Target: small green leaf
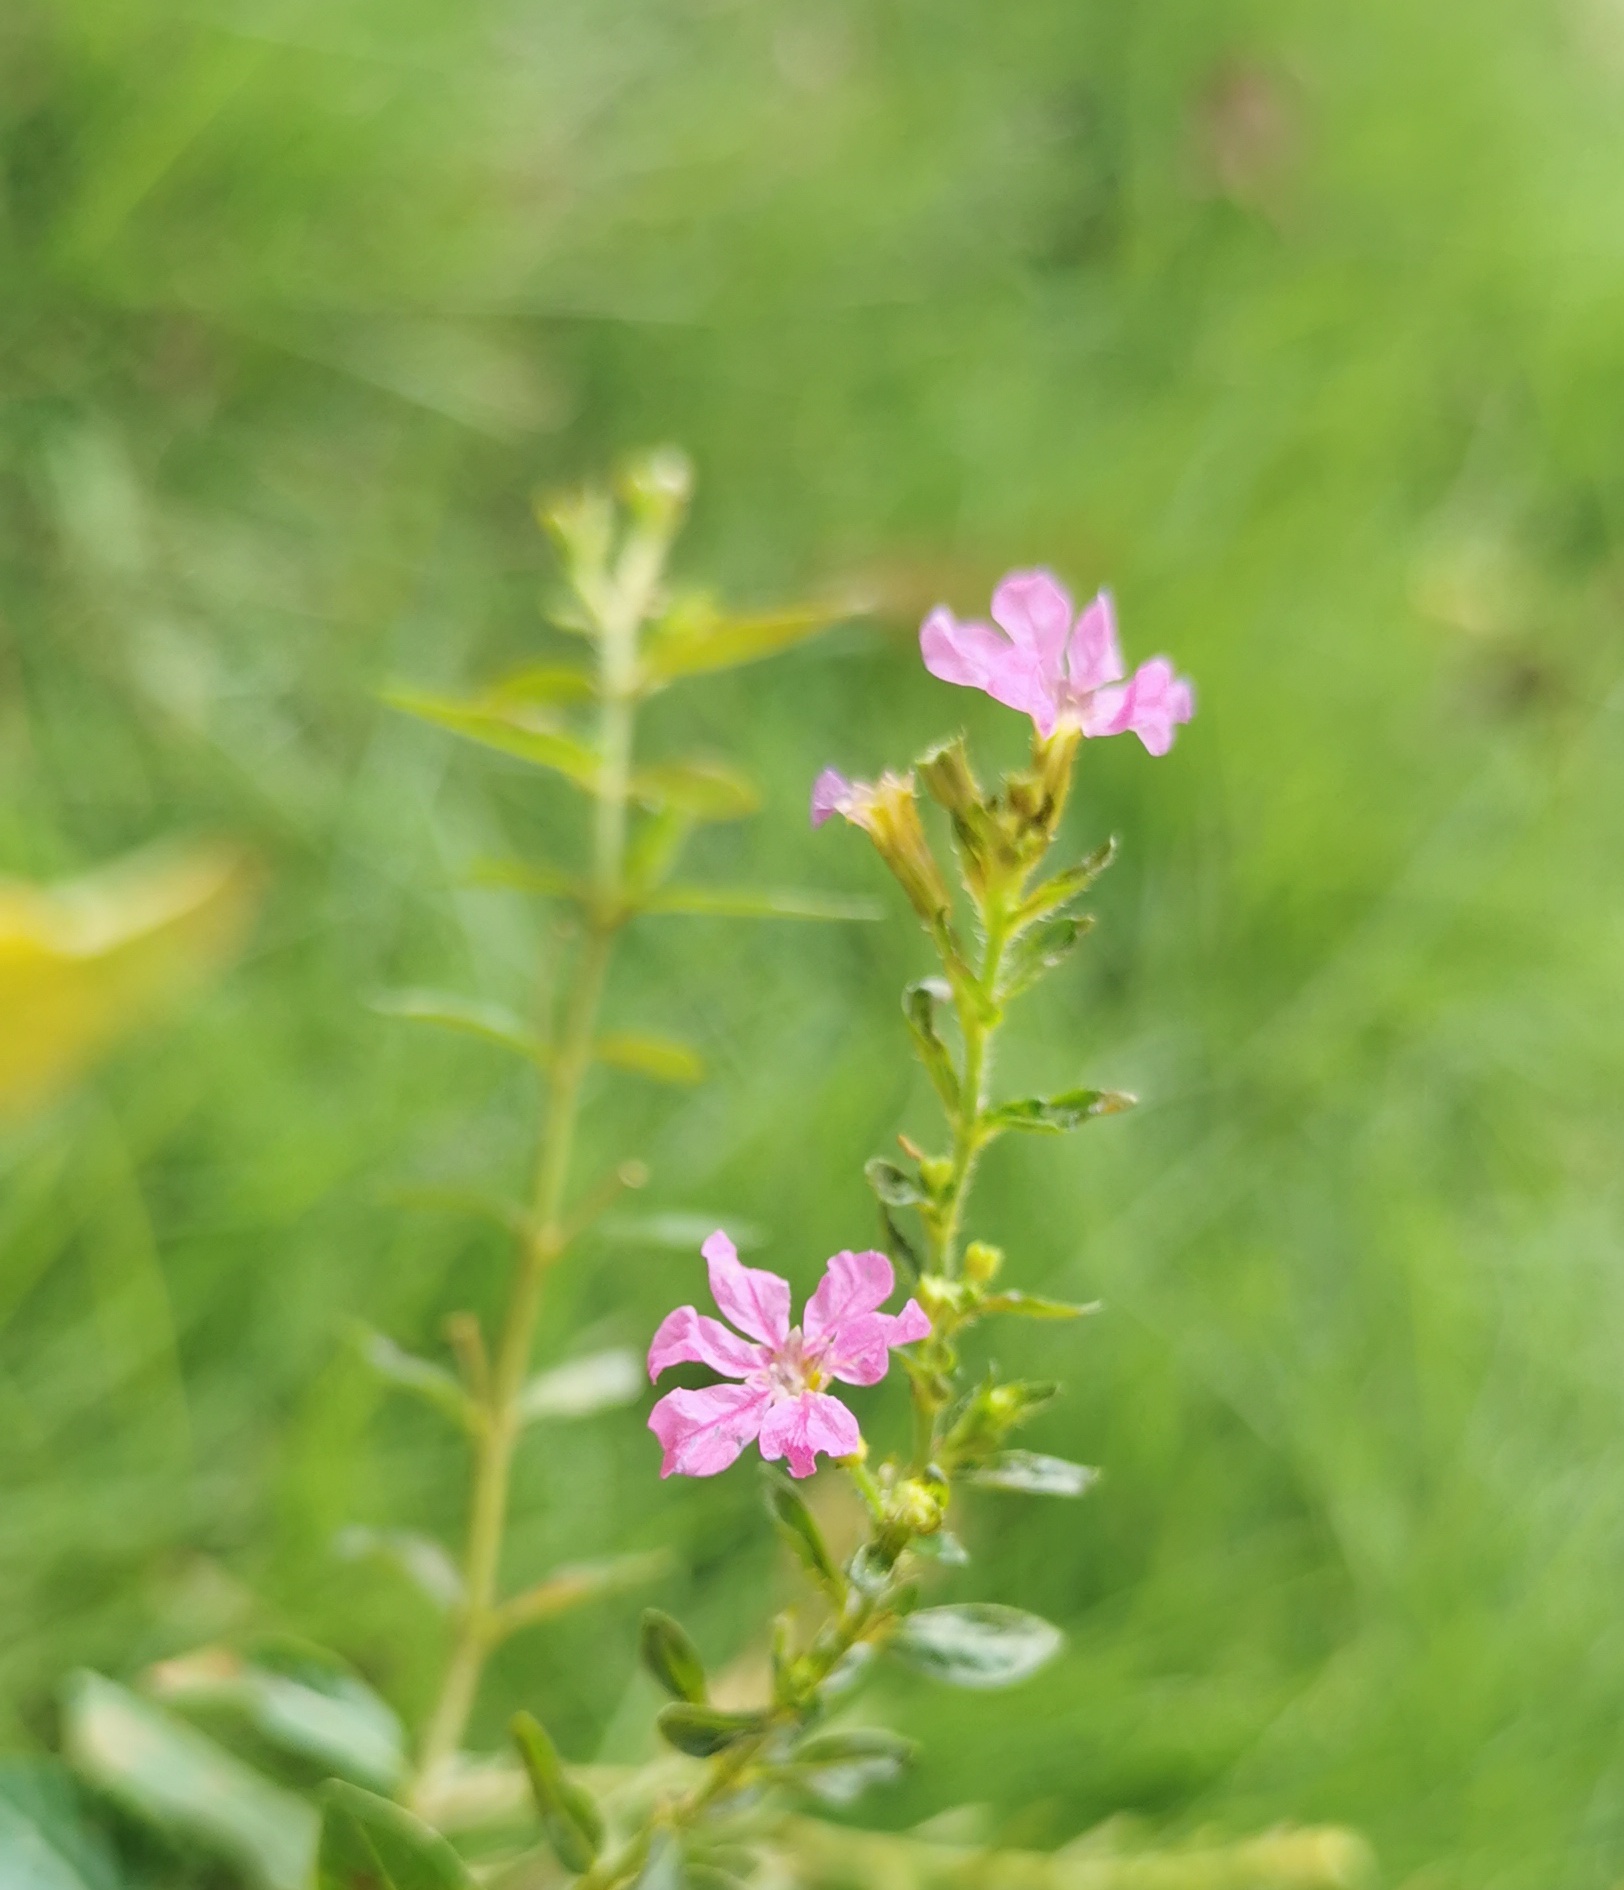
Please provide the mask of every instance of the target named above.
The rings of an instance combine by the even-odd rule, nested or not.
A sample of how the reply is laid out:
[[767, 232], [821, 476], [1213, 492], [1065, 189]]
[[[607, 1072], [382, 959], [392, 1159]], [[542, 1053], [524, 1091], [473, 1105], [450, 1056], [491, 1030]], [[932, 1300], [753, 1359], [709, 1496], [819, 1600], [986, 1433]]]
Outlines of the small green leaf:
[[601, 774], [601, 762], [596, 752], [580, 739], [549, 724], [544, 712], [488, 700], [456, 701], [405, 690], [386, 691], [385, 700], [395, 708], [521, 760], [554, 771], [584, 792], [596, 792]]
[[647, 911], [650, 898], [673, 869], [696, 825], [693, 816], [678, 808], [667, 806], [642, 816], [634, 825], [628, 842], [624, 871], [629, 903]]
[[769, 1515], [785, 1542], [815, 1579], [838, 1597], [844, 1592], [844, 1583], [817, 1523], [804, 1499], [781, 1476], [764, 1466], [762, 1472], [764, 1497]]
[[903, 1008], [915, 1049], [945, 1107], [951, 1113], [958, 1109], [960, 1091], [959, 1077], [948, 1048], [936, 1029], [936, 1012], [938, 1005], [951, 1000], [951, 989], [943, 979], [930, 978], [907, 985], [903, 995]]
[[638, 1355], [625, 1348], [612, 1348], [578, 1358], [531, 1377], [520, 1391], [516, 1404], [516, 1417], [522, 1425], [544, 1419], [577, 1419], [632, 1402], [642, 1391], [645, 1376]]
[[1047, 1320], [1069, 1320], [1093, 1315], [1101, 1310], [1102, 1302], [1074, 1303], [1061, 1301], [1016, 1290], [1010, 1290], [988, 1295], [975, 1304], [974, 1311], [976, 1317], [1004, 1314]]
[[321, 1791], [322, 1818], [317, 1873], [318, 1890], [473, 1890], [473, 1881], [461, 1859], [442, 1836], [397, 1804], [336, 1778]]
[[231, 1865], [260, 1890], [306, 1890], [317, 1845], [317, 1817], [303, 1799], [275, 1785], [184, 1722], [99, 1675], [82, 1671], [68, 1681], [63, 1700], [63, 1752], [77, 1773], [132, 1816]]
[[581, 704], [595, 699], [598, 693], [596, 680], [589, 672], [566, 665], [533, 665], [515, 671], [497, 681], [488, 692], [486, 700], [492, 707], [501, 709]]
[[343, 1529], [334, 1540], [334, 1552], [348, 1562], [372, 1557], [388, 1563], [414, 1585], [438, 1610], [449, 1614], [462, 1606], [466, 1598], [463, 1577], [446, 1549], [434, 1539], [409, 1530], [387, 1530], [355, 1525]]
[[676, 885], [662, 888], [643, 897], [642, 910], [656, 914], [780, 919], [810, 921], [873, 921], [882, 918], [884, 909], [879, 902], [862, 897], [810, 891]]
[[226, 1647], [209, 1647], [156, 1664], [143, 1677], [143, 1691], [168, 1707], [200, 1721], [206, 1730], [243, 1736], [306, 1769], [312, 1783], [334, 1774], [385, 1793], [395, 1790], [405, 1773], [405, 1731], [391, 1707], [334, 1655], [280, 1639], [258, 1642], [246, 1656]]
[[678, 1702], [663, 1708], [655, 1723], [662, 1737], [676, 1749], [696, 1758], [710, 1758], [761, 1732], [767, 1723], [767, 1715], [759, 1711], [731, 1711], [706, 1705]]
[[589, 889], [579, 877], [544, 863], [489, 859], [476, 862], [468, 871], [468, 880], [475, 885], [505, 887], [541, 896], [583, 904], [589, 899]]
[[991, 1135], [1011, 1130], [1056, 1134], [1070, 1131], [1095, 1118], [1119, 1114], [1135, 1106], [1138, 1098], [1123, 1092], [1092, 1089], [1076, 1089], [1051, 1098], [1026, 1098], [998, 1104], [983, 1113], [980, 1122], [983, 1133]]
[[918, 1748], [913, 1742], [885, 1728], [854, 1728], [816, 1735], [803, 1742], [793, 1753], [788, 1774], [828, 1804], [848, 1805], [870, 1786], [893, 1783], [914, 1763]]
[[790, 648], [814, 636], [852, 611], [835, 607], [806, 607], [746, 617], [726, 617], [705, 597], [678, 599], [650, 636], [642, 665], [649, 687], [660, 688], [680, 678], [751, 663]]
[[1055, 1626], [1028, 1612], [998, 1604], [965, 1604], [920, 1610], [907, 1617], [892, 1638], [888, 1646], [918, 1670], [945, 1683], [973, 1689], [995, 1689], [1015, 1684], [1036, 1672], [1059, 1652], [1064, 1638]]
[[463, 1385], [450, 1370], [404, 1350], [383, 1334], [357, 1321], [350, 1328], [361, 1360], [386, 1384], [415, 1396], [434, 1406], [461, 1428], [473, 1434], [479, 1427], [479, 1414]]
[[883, 1206], [889, 1208], [917, 1207], [925, 1204], [927, 1199], [918, 1182], [888, 1160], [876, 1157], [865, 1163], [864, 1174], [871, 1188]]
[[601, 1063], [664, 1083], [685, 1086], [703, 1081], [705, 1067], [702, 1058], [689, 1047], [675, 1040], [650, 1034], [621, 1032], [606, 1035], [593, 1046], [593, 1055]]
[[1074, 1498], [1082, 1496], [1098, 1481], [1100, 1473], [1097, 1469], [1048, 1455], [1017, 1449], [1003, 1452], [971, 1473], [971, 1481], [983, 1488]]
[[661, 1610], [650, 1608], [643, 1612], [640, 1628], [640, 1655], [645, 1667], [659, 1684], [677, 1700], [704, 1705], [708, 1696], [707, 1681], [702, 1661], [690, 1637], [675, 1619]]
[[728, 1213], [699, 1213], [667, 1211], [642, 1215], [609, 1217], [599, 1223], [596, 1231], [599, 1237], [619, 1244], [647, 1246], [678, 1251], [697, 1250], [711, 1233], [724, 1226], [740, 1252], [764, 1246], [767, 1236], [762, 1229]]
[[911, 1546], [916, 1553], [945, 1567], [968, 1567], [971, 1557], [960, 1539], [948, 1529], [941, 1529], [931, 1534], [914, 1538]]
[[1087, 891], [1115, 859], [1118, 841], [1113, 837], [1094, 850], [1079, 864], [1058, 874], [1034, 888], [1021, 907], [1019, 917], [1023, 926], [1059, 910]]
[[547, 1061], [546, 1048], [517, 1015], [501, 1005], [456, 994], [422, 989], [405, 989], [378, 994], [370, 1005], [377, 1014], [421, 1022], [480, 1038], [535, 1062]]
[[635, 772], [631, 782], [632, 796], [649, 807], [676, 809], [699, 821], [728, 822], [755, 813], [761, 804], [759, 791], [744, 775], [720, 762], [693, 761], [652, 766]]
[[126, 1880], [100, 1830], [92, 1822], [77, 1783], [65, 1767], [55, 1760], [13, 1758], [0, 1763], [0, 1884], [7, 1890], [123, 1890]]
[[580, 1874], [590, 1869], [602, 1846], [605, 1828], [602, 1816], [589, 1792], [567, 1777], [554, 1745], [541, 1724], [531, 1714], [520, 1712], [510, 1723], [510, 1732], [521, 1757], [546, 1835], [560, 1862], [567, 1870]]
[[1005, 1002], [1020, 996], [1042, 977], [1059, 966], [1082, 939], [1093, 929], [1094, 921], [1091, 915], [1059, 915], [1039, 921], [1011, 948], [998, 981], [998, 998]]

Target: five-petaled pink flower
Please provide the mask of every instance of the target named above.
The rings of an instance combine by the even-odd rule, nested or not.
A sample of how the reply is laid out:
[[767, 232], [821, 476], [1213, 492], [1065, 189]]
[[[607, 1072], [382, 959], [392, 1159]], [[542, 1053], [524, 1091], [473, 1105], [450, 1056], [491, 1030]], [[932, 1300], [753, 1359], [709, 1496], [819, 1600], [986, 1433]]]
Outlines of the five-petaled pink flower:
[[1051, 572], [1040, 570], [1010, 572], [994, 592], [990, 611], [998, 630], [979, 622], [959, 622], [945, 606], [932, 611], [920, 629], [920, 645], [927, 669], [943, 681], [980, 689], [1006, 705], [1031, 715], [1040, 735], [1047, 740], [1063, 717], [1074, 721], [1086, 737], [1136, 732], [1151, 755], [1165, 754], [1172, 744], [1175, 725], [1190, 721], [1194, 711], [1193, 688], [1164, 656], [1147, 660], [1126, 683], [1110, 594], [1102, 590], [1074, 621], [1072, 599]]
[[887, 1375], [890, 1348], [927, 1337], [929, 1319], [912, 1298], [896, 1316], [878, 1310], [894, 1289], [893, 1269], [885, 1255], [874, 1251], [836, 1253], [806, 1307], [804, 1326], [791, 1328], [789, 1282], [767, 1271], [743, 1267], [728, 1236], [719, 1229], [702, 1244], [713, 1297], [721, 1310], [744, 1337], [689, 1305], [669, 1313], [654, 1336], [647, 1360], [651, 1379], [678, 1362], [699, 1362], [738, 1382], [669, 1393], [655, 1404], [648, 1423], [664, 1449], [661, 1475], [711, 1476], [727, 1468], [753, 1438], [769, 1461], [786, 1458], [793, 1477], [812, 1475], [819, 1451], [837, 1459], [854, 1454], [862, 1444], [857, 1420], [844, 1404], [821, 1389], [831, 1378], [859, 1386], [873, 1385]]

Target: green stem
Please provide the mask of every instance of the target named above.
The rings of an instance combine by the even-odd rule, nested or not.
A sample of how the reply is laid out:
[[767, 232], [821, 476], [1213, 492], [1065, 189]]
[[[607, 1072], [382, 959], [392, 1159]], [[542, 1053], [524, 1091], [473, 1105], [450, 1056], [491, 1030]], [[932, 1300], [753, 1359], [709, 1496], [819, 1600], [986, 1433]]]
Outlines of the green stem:
[[637, 634], [658, 573], [658, 558], [634, 560], [635, 541], [601, 616], [599, 645], [601, 771], [596, 791], [591, 898], [549, 1076], [547, 1106], [537, 1154], [531, 1206], [492, 1372], [485, 1424], [475, 1444], [471, 1498], [463, 1562], [465, 1597], [439, 1693], [424, 1734], [417, 1773], [418, 1789], [461, 1746], [487, 1659], [500, 1638], [499, 1583], [513, 1460], [520, 1430], [517, 1403], [527, 1377], [547, 1274], [567, 1248], [563, 1213], [585, 1077], [591, 1065], [598, 1015], [621, 911], [635, 718]]
[[961, 980], [955, 982], [956, 1007], [964, 1043], [964, 1060], [957, 1107], [952, 1113], [951, 1171], [943, 1195], [945, 1207], [935, 1227], [935, 1266], [945, 1277], [954, 1278], [958, 1266], [957, 1247], [965, 1203], [984, 1138], [981, 1119], [986, 1106], [993, 1044], [1000, 1016], [996, 998], [997, 981], [1008, 938], [1008, 922], [1000, 906], [990, 906], [985, 915], [985, 941], [981, 965], [966, 991]]

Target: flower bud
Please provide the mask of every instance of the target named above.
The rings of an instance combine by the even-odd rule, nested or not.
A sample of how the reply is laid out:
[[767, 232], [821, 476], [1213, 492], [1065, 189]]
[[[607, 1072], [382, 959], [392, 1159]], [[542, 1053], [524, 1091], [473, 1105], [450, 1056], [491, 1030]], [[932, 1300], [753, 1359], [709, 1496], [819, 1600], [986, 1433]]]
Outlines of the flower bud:
[[981, 1241], [972, 1241], [964, 1253], [964, 1272], [967, 1279], [977, 1286], [987, 1286], [995, 1279], [1002, 1266], [1004, 1257], [1001, 1249]]
[[932, 798], [950, 814], [965, 818], [982, 807], [982, 790], [970, 766], [964, 736], [958, 735], [927, 750], [916, 765]]
[[692, 463], [681, 450], [667, 445], [639, 455], [626, 466], [618, 482], [619, 495], [640, 522], [669, 533], [687, 506], [692, 496], [694, 473]]
[[914, 1535], [929, 1535], [940, 1529], [942, 1522], [942, 1504], [937, 1492], [919, 1478], [910, 1478], [899, 1485], [893, 1494], [888, 1506], [890, 1518], [899, 1527]]
[[922, 919], [929, 925], [937, 924], [949, 912], [951, 899], [920, 822], [912, 775], [898, 776], [887, 770], [876, 783], [851, 783], [836, 808], [849, 821], [866, 831]]

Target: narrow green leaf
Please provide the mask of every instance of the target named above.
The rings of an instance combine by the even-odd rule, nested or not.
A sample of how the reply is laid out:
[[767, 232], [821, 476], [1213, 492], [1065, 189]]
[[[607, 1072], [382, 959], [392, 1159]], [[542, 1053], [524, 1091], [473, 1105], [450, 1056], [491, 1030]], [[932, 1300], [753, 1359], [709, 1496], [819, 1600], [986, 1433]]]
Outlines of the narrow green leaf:
[[322, 1818], [317, 1873], [318, 1890], [473, 1890], [473, 1881], [461, 1859], [442, 1836], [397, 1804], [337, 1778], [324, 1787], [321, 1794]]
[[612, 1348], [578, 1358], [532, 1376], [520, 1391], [516, 1404], [516, 1417], [522, 1425], [545, 1419], [576, 1419], [630, 1403], [641, 1394], [645, 1380], [639, 1357], [627, 1348]]
[[405, 690], [386, 691], [385, 700], [395, 708], [518, 759], [556, 772], [582, 791], [596, 792], [602, 767], [597, 753], [575, 736], [547, 724], [543, 712], [486, 701], [456, 701]]
[[694, 761], [658, 765], [638, 770], [631, 779], [632, 796], [649, 807], [676, 809], [698, 821], [727, 822], [755, 813], [761, 804], [759, 790], [741, 773], [719, 762]]
[[647, 894], [641, 902], [643, 911], [657, 914], [780, 919], [810, 921], [874, 921], [883, 917], [884, 907], [877, 901], [861, 897], [810, 891], [723, 887], [669, 886]]
[[0, 1884], [7, 1890], [123, 1890], [126, 1880], [100, 1830], [93, 1824], [79, 1786], [69, 1771], [54, 1759], [10, 1759], [0, 1763]]
[[1093, 916], [1086, 915], [1060, 915], [1041, 920], [1011, 948], [998, 981], [999, 1001], [1007, 1002], [1021, 995], [1045, 975], [1059, 966], [1094, 926]]
[[885, 1728], [855, 1728], [819, 1734], [804, 1741], [795, 1751], [786, 1772], [827, 1804], [846, 1805], [855, 1801], [868, 1787], [893, 1783], [914, 1763], [918, 1749], [914, 1742]]
[[166, 1706], [200, 1722], [205, 1730], [243, 1736], [306, 1769], [311, 1783], [334, 1774], [385, 1793], [394, 1791], [406, 1772], [405, 1731], [391, 1707], [334, 1655], [283, 1641], [260, 1642], [246, 1656], [226, 1647], [207, 1647], [155, 1665], [143, 1677], [143, 1691]]
[[545, 863], [488, 859], [475, 862], [468, 872], [469, 883], [485, 886], [498, 886], [580, 904], [587, 903], [590, 888], [578, 877]]
[[376, 1014], [426, 1023], [475, 1037], [509, 1050], [533, 1062], [546, 1062], [547, 1049], [517, 1015], [502, 1005], [450, 993], [423, 989], [405, 989], [380, 993], [370, 1004]]
[[560, 1862], [567, 1870], [580, 1874], [590, 1869], [602, 1846], [605, 1829], [602, 1816], [589, 1792], [567, 1777], [555, 1747], [542, 1725], [531, 1715], [521, 1711], [510, 1723], [510, 1732], [522, 1760], [546, 1835]]
[[780, 1475], [764, 1466], [762, 1472], [764, 1497], [769, 1515], [783, 1539], [810, 1573], [837, 1597], [843, 1593], [845, 1584], [827, 1547], [821, 1531], [806, 1502]]
[[916, 1284], [924, 1269], [918, 1250], [900, 1227], [889, 1208], [881, 1201], [879, 1208], [882, 1247], [899, 1269], [902, 1282], [906, 1287]]
[[757, 1711], [730, 1711], [705, 1705], [679, 1702], [663, 1708], [655, 1723], [662, 1737], [676, 1749], [696, 1758], [710, 1758], [761, 1732], [767, 1723], [767, 1714]]
[[667, 1211], [641, 1215], [611, 1216], [599, 1223], [596, 1230], [599, 1237], [619, 1244], [647, 1246], [678, 1251], [697, 1250], [712, 1232], [725, 1227], [739, 1252], [760, 1248], [767, 1240], [763, 1229], [729, 1213], [703, 1213]]
[[1093, 1315], [1101, 1310], [1102, 1302], [1071, 1303], [1013, 1290], [987, 1295], [974, 1306], [976, 1317], [1004, 1314], [1047, 1320], [1068, 1320]]
[[628, 844], [625, 863], [625, 881], [629, 890], [628, 903], [648, 909], [648, 900], [673, 869], [696, 825], [692, 815], [678, 808], [667, 806], [645, 814], [634, 824]]
[[1079, 864], [1060, 873], [1033, 889], [1022, 905], [1018, 917], [1023, 926], [1059, 910], [1087, 891], [1115, 859], [1118, 844], [1114, 836], [1094, 850]]
[[929, 978], [908, 985], [903, 994], [903, 1010], [914, 1046], [944, 1106], [951, 1113], [958, 1109], [961, 1082], [950, 1053], [936, 1026], [937, 1005], [951, 1001], [951, 989], [943, 979]]
[[968, 1566], [971, 1558], [961, 1540], [952, 1532], [944, 1528], [927, 1535], [915, 1537], [911, 1545], [916, 1553], [945, 1567], [959, 1567]]
[[469, 1434], [479, 1429], [480, 1416], [462, 1383], [446, 1368], [405, 1350], [381, 1333], [358, 1321], [351, 1327], [355, 1345], [362, 1360], [384, 1383], [427, 1401]]
[[608, 1558], [595, 1562], [561, 1566], [538, 1583], [506, 1600], [497, 1608], [491, 1631], [493, 1643], [526, 1626], [555, 1617], [594, 1600], [644, 1584], [667, 1573], [672, 1559], [668, 1550], [660, 1549]]
[[1137, 1098], [1128, 1093], [1093, 1089], [1076, 1089], [1051, 1098], [1025, 1098], [996, 1105], [985, 1112], [980, 1119], [983, 1132], [990, 1135], [1012, 1130], [1028, 1132], [1059, 1134], [1075, 1129], [1089, 1120], [1121, 1113], [1135, 1106]]
[[521, 1238], [529, 1233], [531, 1223], [530, 1211], [524, 1205], [472, 1188], [426, 1184], [395, 1185], [385, 1191], [385, 1198], [395, 1205], [413, 1210], [464, 1215], [489, 1222]]
[[918, 1182], [889, 1160], [876, 1157], [865, 1163], [864, 1174], [871, 1188], [883, 1206], [889, 1208], [899, 1208], [924, 1205], [928, 1199]]
[[1098, 1481], [1100, 1473], [1097, 1469], [1055, 1457], [1023, 1450], [1007, 1450], [971, 1473], [971, 1481], [980, 1487], [1062, 1497], [1081, 1497]]
[[487, 693], [486, 701], [493, 707], [501, 709], [581, 704], [595, 699], [598, 693], [596, 679], [587, 671], [566, 665], [532, 665], [517, 670], [498, 680]]
[[461, 1607], [466, 1598], [462, 1575], [444, 1547], [431, 1538], [409, 1530], [388, 1530], [352, 1525], [339, 1533], [334, 1542], [334, 1551], [341, 1559], [353, 1561], [372, 1557], [389, 1563], [442, 1612], [450, 1613]]
[[301, 1798], [276, 1786], [184, 1722], [99, 1675], [82, 1671], [67, 1682], [63, 1703], [64, 1755], [79, 1775], [137, 1819], [234, 1867], [258, 1890], [307, 1890], [317, 1845], [318, 1817]]
[[678, 679], [755, 662], [798, 645], [852, 612], [849, 608], [807, 607], [745, 617], [725, 617], [705, 598], [679, 599], [650, 636], [642, 665], [649, 687], [660, 688]]
[[907, 1617], [890, 1641], [889, 1648], [918, 1670], [945, 1683], [972, 1689], [995, 1689], [1015, 1684], [1036, 1672], [1059, 1652], [1064, 1638], [1055, 1626], [1028, 1612], [998, 1604], [965, 1604], [920, 1610]]
[[705, 1067], [702, 1058], [689, 1047], [675, 1040], [650, 1034], [619, 1032], [604, 1036], [593, 1046], [593, 1056], [601, 1063], [664, 1083], [685, 1086], [703, 1081]]
[[640, 1653], [644, 1666], [658, 1683], [677, 1700], [703, 1705], [709, 1696], [703, 1662], [686, 1631], [672, 1616], [660, 1610], [651, 1608], [642, 1613], [640, 1628]]

